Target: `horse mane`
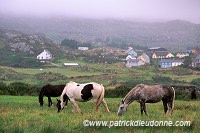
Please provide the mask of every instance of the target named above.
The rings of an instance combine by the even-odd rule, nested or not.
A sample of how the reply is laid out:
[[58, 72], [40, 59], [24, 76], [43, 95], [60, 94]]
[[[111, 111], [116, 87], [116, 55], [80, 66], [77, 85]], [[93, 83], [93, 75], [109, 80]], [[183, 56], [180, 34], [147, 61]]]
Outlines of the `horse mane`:
[[133, 90], [129, 91], [129, 93], [124, 97], [123, 101], [125, 101], [128, 96], [137, 88], [140, 87], [140, 88], [146, 86], [143, 84], [139, 84], [133, 88], [131, 89]]

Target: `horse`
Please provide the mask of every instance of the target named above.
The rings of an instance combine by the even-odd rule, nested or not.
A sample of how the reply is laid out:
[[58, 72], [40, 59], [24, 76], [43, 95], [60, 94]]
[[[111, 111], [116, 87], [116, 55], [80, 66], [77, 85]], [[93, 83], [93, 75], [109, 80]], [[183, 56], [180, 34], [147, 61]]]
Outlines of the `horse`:
[[141, 114], [142, 115], [143, 115], [143, 110], [147, 116], [145, 103], [156, 103], [162, 100], [164, 108], [164, 113], [167, 114], [168, 107], [171, 112], [171, 116], [173, 113], [174, 109], [175, 91], [173, 87], [169, 85], [149, 85], [139, 84], [134, 88], [125, 96], [120, 105], [118, 111], [118, 115], [120, 116], [124, 114], [128, 107], [130, 103], [131, 103], [136, 100], [139, 104], [140, 102]]
[[[57, 99], [57, 112], [59, 112], [64, 109], [64, 102], [68, 103], [69, 99], [72, 104], [73, 110], [72, 108], [73, 113], [75, 111], [81, 112], [81, 111], [76, 101], [82, 102], [86, 102], [92, 99], [93, 99], [96, 107], [96, 111], [98, 111], [98, 106], [102, 103], [105, 108], [107, 112], [110, 112], [107, 105], [106, 101], [104, 99], [104, 95], [105, 91], [103, 86], [101, 83], [101, 85], [97, 83], [93, 82], [81, 84], [74, 82], [71, 82], [67, 83], [60, 97], [60, 100]], [[67, 104], [66, 105], [67, 107]]]
[[48, 106], [49, 108], [52, 104], [51, 96], [52, 97], [57, 97], [61, 95], [63, 90], [65, 86], [66, 85], [52, 85], [48, 84], [44, 86], [43, 86], [40, 92], [39, 96], [39, 100], [40, 106], [43, 106], [43, 96], [47, 96], [48, 98]]

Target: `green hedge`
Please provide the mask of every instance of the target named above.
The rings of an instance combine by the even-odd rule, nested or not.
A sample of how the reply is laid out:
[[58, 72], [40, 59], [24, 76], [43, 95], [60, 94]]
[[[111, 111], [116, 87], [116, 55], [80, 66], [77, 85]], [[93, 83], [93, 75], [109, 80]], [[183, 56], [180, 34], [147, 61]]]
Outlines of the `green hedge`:
[[20, 82], [14, 82], [8, 85], [4, 84], [6, 83], [0, 82], [0, 95], [20, 95], [18, 96], [27, 95], [34, 96], [38, 95], [40, 90], [41, 86], [31, 85], [26, 83]]
[[[14, 82], [7, 85], [3, 82], [0, 82], [0, 95], [16, 95], [21, 96], [23, 95], [38, 96], [40, 91], [42, 87], [42, 85], [31, 85], [26, 83], [20, 82]], [[105, 96], [107, 98], [121, 98], [125, 97], [126, 94], [133, 88], [138, 84], [142, 83], [147, 84], [155, 84], [154, 80], [145, 81], [139, 80], [134, 80], [132, 81], [128, 81], [124, 83], [120, 86], [116, 87], [115, 89], [107, 90], [106, 89]], [[191, 96], [191, 91], [188, 90], [190, 89], [185, 89], [175, 88], [176, 92], [176, 100], [190, 100]], [[199, 100], [200, 94], [197, 94], [197, 97]], [[171, 79], [169, 79], [165, 81], [171, 81]], [[196, 79], [195, 82], [193, 83], [196, 83]], [[199, 83], [198, 81], [197, 83]]]

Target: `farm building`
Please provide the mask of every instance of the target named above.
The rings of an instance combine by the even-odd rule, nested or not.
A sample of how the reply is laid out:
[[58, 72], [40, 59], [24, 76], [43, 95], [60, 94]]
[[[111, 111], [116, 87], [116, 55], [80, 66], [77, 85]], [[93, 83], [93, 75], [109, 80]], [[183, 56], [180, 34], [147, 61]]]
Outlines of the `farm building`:
[[161, 68], [168, 68], [177, 66], [182, 65], [184, 60], [178, 59], [162, 59], [161, 58], [160, 63]]
[[132, 68], [130, 67], [138, 66], [145, 65], [145, 62], [141, 61], [143, 60], [137, 59], [133, 59], [129, 58], [126, 62], [125, 66], [126, 64], [126, 67]]
[[42, 60], [52, 59], [52, 55], [49, 51], [45, 50], [37, 56], [37, 59]]
[[125, 54], [137, 57], [137, 53], [132, 47], [128, 47], [128, 49], [124, 52]]
[[150, 57], [145, 53], [142, 54], [142, 55], [137, 58], [148, 64], [150, 64]]
[[182, 58], [190, 55], [187, 53], [177, 53], [177, 55], [176, 56], [180, 58]]
[[165, 51], [161, 52], [154, 52], [152, 56], [153, 59], [158, 59], [167, 58], [171, 58], [175, 56], [169, 52], [165, 52], [167, 51], [163, 52]]

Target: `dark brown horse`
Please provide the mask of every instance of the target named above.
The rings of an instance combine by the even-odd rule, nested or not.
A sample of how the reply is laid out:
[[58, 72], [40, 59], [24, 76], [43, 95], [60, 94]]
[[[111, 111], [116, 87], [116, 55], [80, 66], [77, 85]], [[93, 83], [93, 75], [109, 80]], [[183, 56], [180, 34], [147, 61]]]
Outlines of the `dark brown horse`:
[[127, 108], [129, 105], [131, 103], [136, 100], [136, 101], [140, 103], [141, 111], [142, 116], [143, 115], [143, 110], [147, 116], [145, 103], [156, 103], [162, 100], [164, 108], [165, 115], [167, 113], [168, 107], [171, 112], [171, 114], [173, 114], [174, 106], [175, 93], [174, 88], [169, 85], [149, 85], [139, 84], [128, 93], [122, 101], [120, 106], [118, 110], [118, 115], [123, 115], [127, 109]]
[[40, 106], [43, 106], [43, 96], [49, 97], [48, 98], [48, 104], [49, 108], [52, 104], [51, 96], [52, 97], [57, 97], [61, 95], [63, 90], [66, 85], [52, 85], [48, 84], [44, 86], [43, 86], [40, 92], [39, 96], [39, 100]]

